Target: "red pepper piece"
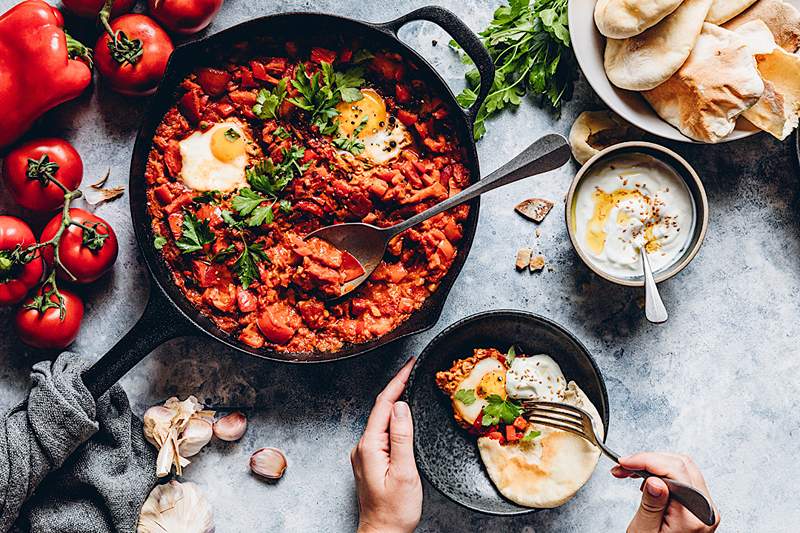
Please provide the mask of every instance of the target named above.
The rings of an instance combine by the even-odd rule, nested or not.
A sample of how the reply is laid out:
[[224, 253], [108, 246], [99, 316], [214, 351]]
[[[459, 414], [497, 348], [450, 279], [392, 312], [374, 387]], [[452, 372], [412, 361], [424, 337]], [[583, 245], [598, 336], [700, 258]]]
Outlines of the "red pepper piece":
[[78, 56], [89, 58], [87, 48], [65, 34], [63, 29], [64, 21], [60, 12], [42, 0], [25, 0], [0, 16], [0, 77], [0, 115], [4, 124], [0, 131], [0, 148], [10, 145], [29, 129], [35, 120], [52, 108], [81, 94], [91, 81], [91, 71], [85, 62], [70, 58]]
[[410, 89], [406, 85], [398, 83], [395, 87], [395, 92], [396, 98], [399, 103], [409, 103], [411, 100], [411, 94]]
[[403, 109], [398, 109], [397, 116], [398, 120], [406, 126], [409, 127], [416, 123], [418, 119], [417, 115]]
[[227, 86], [231, 79], [231, 75], [225, 71], [213, 68], [201, 68], [197, 74], [197, 82], [202, 88], [206, 92], [214, 96], [218, 96], [227, 90]]
[[325, 48], [318, 47], [314, 47], [311, 51], [310, 58], [312, 62], [320, 63], [324, 62], [332, 64], [336, 59], [337, 54], [333, 51]]
[[514, 420], [513, 425], [516, 429], [523, 431], [528, 427], [528, 422], [521, 415]]

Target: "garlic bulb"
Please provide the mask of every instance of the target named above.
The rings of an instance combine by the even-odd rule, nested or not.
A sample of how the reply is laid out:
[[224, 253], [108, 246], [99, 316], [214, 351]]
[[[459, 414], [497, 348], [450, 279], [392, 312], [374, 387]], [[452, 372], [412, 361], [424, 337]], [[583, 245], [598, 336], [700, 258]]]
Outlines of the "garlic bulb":
[[253, 453], [250, 459], [250, 467], [253, 472], [258, 475], [272, 480], [276, 480], [282, 477], [287, 466], [287, 462], [285, 457], [281, 451], [275, 448], [262, 448]]
[[153, 406], [144, 413], [144, 437], [159, 450], [156, 466], [157, 477], [168, 476], [174, 464], [177, 475], [182, 475], [182, 468], [191, 463], [185, 458], [195, 455], [210, 441], [212, 434], [213, 411], [205, 410], [203, 405], [192, 395], [182, 402], [174, 397], [168, 399], [163, 406]]
[[190, 457], [195, 455], [211, 440], [213, 433], [212, 424], [205, 419], [197, 418], [191, 418], [188, 422], [179, 440], [179, 452], [182, 457]]
[[215, 436], [219, 439], [225, 441], [238, 441], [244, 434], [247, 427], [247, 419], [241, 412], [235, 411], [215, 421], [213, 425], [213, 431]]
[[166, 484], [158, 485], [152, 490], [141, 509], [137, 527], [137, 533], [214, 533], [215, 529], [211, 508], [196, 484], [190, 482], [182, 483], [173, 480]]

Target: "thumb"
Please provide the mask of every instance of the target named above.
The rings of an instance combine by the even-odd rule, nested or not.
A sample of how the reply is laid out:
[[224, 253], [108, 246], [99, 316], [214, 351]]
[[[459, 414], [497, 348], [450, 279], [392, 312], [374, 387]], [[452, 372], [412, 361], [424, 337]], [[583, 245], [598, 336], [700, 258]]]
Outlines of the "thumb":
[[390, 460], [393, 468], [399, 475], [414, 473], [416, 468], [413, 449], [413, 425], [408, 404], [402, 401], [398, 401], [393, 406], [390, 424]]
[[661, 527], [663, 516], [669, 501], [669, 490], [665, 483], [660, 478], [652, 477], [646, 480], [642, 492], [641, 504], [628, 529], [628, 533], [658, 533]]

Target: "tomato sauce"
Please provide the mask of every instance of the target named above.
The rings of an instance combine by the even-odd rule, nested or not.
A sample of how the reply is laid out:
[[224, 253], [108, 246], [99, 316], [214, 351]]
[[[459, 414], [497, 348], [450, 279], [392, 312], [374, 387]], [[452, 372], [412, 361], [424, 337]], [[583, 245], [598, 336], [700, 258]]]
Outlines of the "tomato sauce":
[[[146, 168], [148, 207], [157, 244], [176, 284], [197, 309], [238, 340], [251, 347], [293, 352], [336, 351], [349, 343], [363, 343], [389, 333], [410, 317], [435, 290], [458, 254], [469, 206], [456, 207], [400, 234], [391, 241], [383, 261], [364, 284], [345, 298], [331, 300], [343, 283], [358, 276], [360, 266], [349, 255], [318, 239], [303, 240], [307, 233], [330, 224], [360, 221], [387, 228], [459, 192], [471, 181], [449, 117], [450, 110], [416, 75], [416, 69], [397, 54], [375, 51], [365, 55], [353, 47], [323, 48], [288, 42], [285, 55], [232, 60], [228, 65], [199, 69], [184, 80], [174, 106], [167, 111], [157, 129]], [[304, 149], [297, 163], [301, 171], [279, 192], [276, 205], [271, 219], [253, 227], [231, 223], [237, 192], [205, 193], [189, 189], [181, 179], [182, 159], [179, 142], [196, 132], [204, 132], [218, 123], [235, 120], [247, 135], [248, 169], [269, 157], [278, 164], [290, 149]], [[319, 72], [322, 62], [332, 62], [335, 71], [351, 68], [360, 56], [366, 86], [382, 97], [389, 122], [403, 124], [411, 140], [390, 160], [378, 163], [342, 152], [310, 119], [309, 113], [288, 101], [298, 93], [292, 82], [300, 65], [308, 73]], [[287, 93], [274, 118], [260, 119], [253, 111], [261, 89], [273, 90], [285, 79]], [[188, 252], [177, 243], [185, 237], [187, 217], [205, 225], [212, 236], [197, 249]], [[259, 253], [252, 253], [255, 277], [242, 279], [240, 258], [255, 248]]]

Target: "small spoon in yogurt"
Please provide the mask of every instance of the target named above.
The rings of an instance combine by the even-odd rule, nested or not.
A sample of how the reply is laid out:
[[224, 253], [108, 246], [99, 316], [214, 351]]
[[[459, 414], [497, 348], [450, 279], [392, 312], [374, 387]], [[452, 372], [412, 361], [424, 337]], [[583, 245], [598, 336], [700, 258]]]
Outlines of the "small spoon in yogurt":
[[653, 274], [648, 255], [644, 231], [634, 239], [634, 244], [639, 250], [642, 262], [645, 288], [645, 311], [647, 320], [656, 324], [665, 323], [668, 319], [668, 313], [660, 296]]

